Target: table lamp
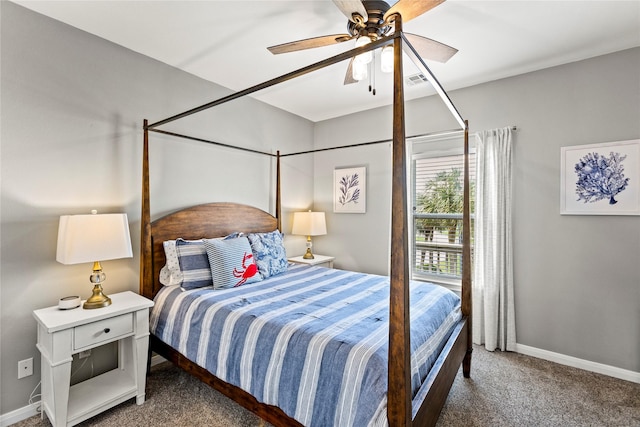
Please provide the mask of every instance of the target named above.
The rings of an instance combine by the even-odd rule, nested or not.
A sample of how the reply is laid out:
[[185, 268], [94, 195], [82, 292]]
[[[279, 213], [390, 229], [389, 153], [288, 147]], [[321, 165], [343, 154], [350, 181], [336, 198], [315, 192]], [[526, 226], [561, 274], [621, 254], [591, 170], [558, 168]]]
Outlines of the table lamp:
[[90, 281], [94, 284], [92, 296], [84, 303], [83, 309], [91, 309], [105, 307], [111, 305], [111, 299], [103, 293], [102, 284], [106, 278], [99, 261], [133, 257], [128, 222], [126, 214], [98, 214], [94, 209], [90, 215], [64, 215], [60, 217], [58, 235], [56, 260], [63, 264], [73, 264], [93, 262], [93, 272], [90, 276]]
[[314, 257], [311, 250], [312, 246], [311, 236], [326, 235], [325, 212], [313, 212], [309, 210], [308, 212], [294, 212], [293, 221], [292, 234], [297, 235], [307, 235], [307, 240], [306, 244], [307, 248], [306, 252], [303, 257], [305, 259], [313, 259]]

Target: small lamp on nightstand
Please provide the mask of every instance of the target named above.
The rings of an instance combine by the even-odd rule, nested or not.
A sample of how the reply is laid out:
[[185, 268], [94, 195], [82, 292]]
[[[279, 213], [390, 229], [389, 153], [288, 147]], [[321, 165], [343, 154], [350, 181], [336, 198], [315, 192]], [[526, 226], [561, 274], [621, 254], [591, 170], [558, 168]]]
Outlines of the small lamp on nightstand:
[[90, 276], [90, 281], [94, 284], [92, 296], [84, 303], [83, 308], [90, 309], [105, 307], [111, 304], [111, 299], [103, 294], [101, 283], [107, 278], [101, 267], [100, 261], [133, 257], [128, 222], [126, 214], [98, 214], [94, 209], [91, 215], [64, 215], [60, 217], [58, 235], [56, 260], [63, 264], [73, 264], [93, 262], [93, 272]]
[[306, 242], [307, 250], [303, 257], [305, 259], [313, 259], [314, 257], [311, 249], [312, 245], [311, 236], [326, 235], [326, 225], [324, 212], [315, 212], [310, 211], [306, 212], [294, 212], [293, 221], [292, 234], [297, 235], [307, 235], [307, 244]]

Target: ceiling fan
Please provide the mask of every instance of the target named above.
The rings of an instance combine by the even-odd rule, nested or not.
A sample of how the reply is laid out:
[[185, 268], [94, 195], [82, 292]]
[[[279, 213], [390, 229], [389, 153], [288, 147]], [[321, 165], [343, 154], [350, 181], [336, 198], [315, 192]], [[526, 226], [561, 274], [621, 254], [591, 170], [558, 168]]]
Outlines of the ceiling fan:
[[[328, 35], [299, 40], [273, 46], [267, 48], [272, 54], [279, 54], [320, 47], [341, 43], [356, 39], [356, 47], [379, 39], [393, 33], [395, 16], [399, 13], [404, 23], [432, 9], [446, 0], [399, 0], [392, 7], [385, 0], [333, 0], [334, 3], [348, 19], [347, 26], [348, 33]], [[425, 37], [404, 32], [404, 34], [419, 55], [423, 58], [444, 63], [457, 53], [457, 49]], [[344, 84], [355, 83], [368, 75], [365, 68], [371, 60], [371, 51], [365, 54], [351, 59], [346, 74]], [[387, 52], [392, 54], [392, 46], [385, 46], [391, 48]], [[383, 48], [382, 59], [386, 56]], [[383, 72], [385, 67], [383, 63]]]

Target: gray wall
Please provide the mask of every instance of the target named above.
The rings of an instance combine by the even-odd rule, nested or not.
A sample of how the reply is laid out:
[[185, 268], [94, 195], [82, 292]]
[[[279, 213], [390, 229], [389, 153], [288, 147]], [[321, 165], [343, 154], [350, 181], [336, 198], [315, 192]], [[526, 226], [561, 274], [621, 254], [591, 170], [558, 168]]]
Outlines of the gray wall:
[[[90, 293], [90, 265], [65, 266], [54, 261], [59, 215], [89, 212], [92, 208], [104, 213], [127, 212], [131, 226], [134, 258], [102, 263], [108, 277], [104, 287], [107, 294], [127, 290], [138, 291], [142, 130], [142, 119], [159, 120], [227, 94], [228, 90], [3, 0], [1, 10], [1, 181], [0, 344], [1, 348], [0, 377], [1, 390], [0, 415], [25, 406], [40, 377], [40, 358], [36, 346], [36, 326], [31, 311], [55, 304], [61, 296], [77, 294], [86, 298]], [[151, 134], [151, 190], [152, 216], [156, 217], [183, 206], [210, 201], [232, 201], [251, 204], [273, 212], [274, 165], [263, 157]], [[313, 123], [247, 98], [166, 128], [270, 152], [277, 149], [287, 152], [312, 148]], [[290, 232], [290, 211], [311, 208], [313, 188], [311, 156], [283, 159], [283, 231]], [[34, 376], [17, 380], [17, 361], [34, 357]], [[303, 253], [304, 237], [286, 238], [287, 250], [294, 254]]]
[[[560, 147], [640, 138], [640, 47], [587, 60], [451, 92], [450, 96], [464, 117], [469, 120], [472, 132], [517, 124], [514, 146], [514, 260], [517, 343], [640, 373], [640, 216], [560, 216]], [[390, 183], [390, 150], [384, 144], [371, 151], [367, 148], [342, 150], [339, 155], [316, 154], [314, 161], [316, 209], [327, 211], [328, 235], [316, 240], [316, 252], [336, 256], [336, 267], [386, 274], [388, 268]], [[333, 146], [390, 138], [391, 109], [385, 108], [315, 124], [316, 146]], [[333, 214], [331, 178], [334, 167], [368, 165], [367, 213], [357, 215]], [[432, 97], [407, 103], [407, 135], [451, 129], [456, 126], [438, 99]]]
[[[129, 214], [135, 259], [105, 262], [107, 293], [138, 289], [138, 265], [142, 119], [158, 120], [226, 94], [227, 90], [7, 2], [0, 2], [2, 57], [1, 92], [0, 307], [0, 415], [24, 406], [40, 375], [32, 310], [57, 303], [59, 296], [88, 293], [88, 265], [64, 266], [54, 262], [58, 215], [86, 212], [94, 207], [103, 212], [125, 212]], [[640, 138], [640, 48], [452, 92], [451, 97], [475, 131], [517, 124], [515, 144], [515, 276], [518, 343], [638, 372], [640, 368], [640, 217], [559, 216], [559, 155], [563, 146]], [[390, 192], [390, 145], [286, 159], [283, 165], [284, 232], [290, 232], [290, 212], [314, 207], [327, 213], [328, 235], [314, 238], [314, 251], [337, 256], [337, 267], [384, 274], [388, 271]], [[272, 209], [272, 165], [250, 155], [152, 135], [152, 213], [154, 217], [186, 205], [215, 200], [235, 201]], [[176, 132], [197, 129], [198, 136], [265, 150], [294, 150], [390, 138], [391, 114], [389, 107], [314, 124], [256, 102], [244, 100], [169, 127]], [[334, 167], [368, 166], [367, 214], [332, 215], [332, 175]], [[411, 102], [407, 107], [407, 135], [455, 128], [455, 124], [439, 101], [433, 97]], [[34, 376], [17, 381], [17, 360], [34, 357]], [[304, 239], [287, 237], [287, 250], [293, 254], [302, 253]], [[248, 184], [249, 172], [262, 178]]]

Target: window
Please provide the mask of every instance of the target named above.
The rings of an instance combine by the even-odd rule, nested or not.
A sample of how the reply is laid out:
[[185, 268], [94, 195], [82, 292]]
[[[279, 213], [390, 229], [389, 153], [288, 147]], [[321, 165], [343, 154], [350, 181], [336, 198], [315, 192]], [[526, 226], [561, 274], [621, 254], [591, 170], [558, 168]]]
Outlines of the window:
[[[464, 135], [460, 131], [452, 134], [413, 138], [410, 142], [411, 161], [412, 212], [411, 229], [412, 276], [413, 280], [425, 280], [448, 285], [455, 289], [460, 283], [462, 268], [462, 223], [464, 167], [463, 163]], [[470, 156], [469, 160], [471, 213], [472, 213], [471, 229], [473, 230], [473, 219], [475, 176], [475, 151], [470, 146]]]

